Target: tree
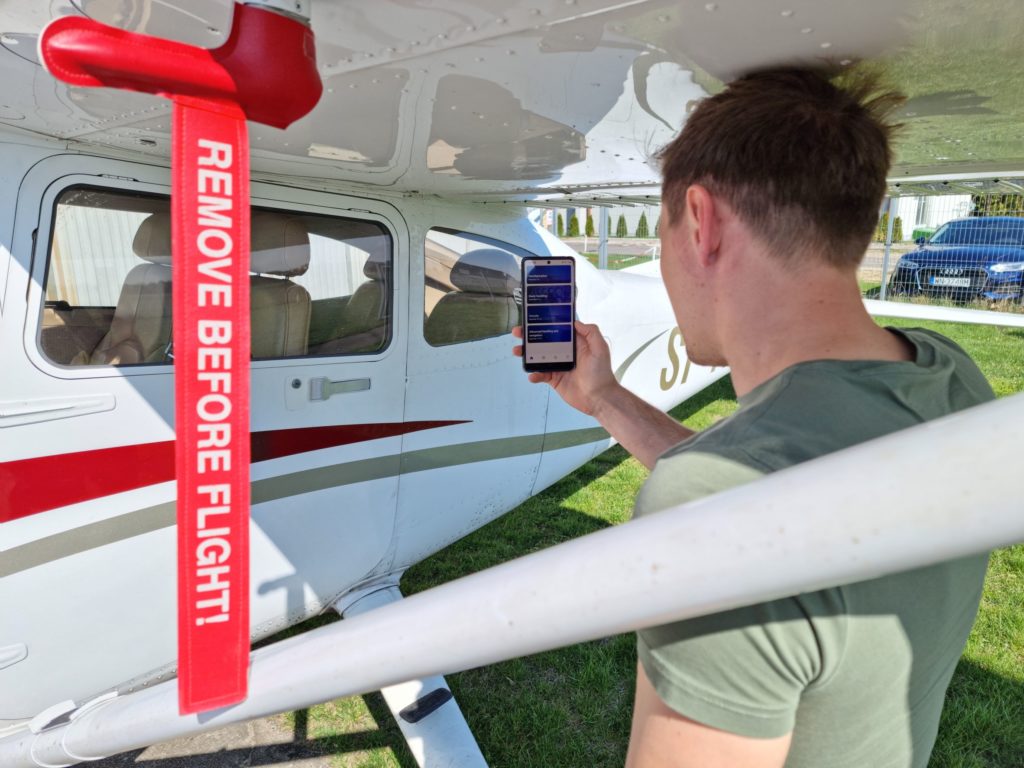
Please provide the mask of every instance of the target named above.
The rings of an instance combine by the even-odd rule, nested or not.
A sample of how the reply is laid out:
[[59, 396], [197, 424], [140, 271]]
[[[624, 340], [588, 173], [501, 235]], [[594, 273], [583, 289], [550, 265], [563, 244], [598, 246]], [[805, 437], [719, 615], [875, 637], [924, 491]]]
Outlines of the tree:
[[580, 233], [579, 220], [577, 216], [574, 215], [569, 218], [568, 237], [579, 237]]
[[587, 237], [593, 237], [595, 234], [595, 228], [592, 213], [588, 208], [586, 216], [585, 229], [585, 233]]
[[627, 226], [625, 218], [623, 214], [620, 214], [618, 218], [616, 229], [615, 236], [621, 238], [628, 236]]
[[888, 219], [888, 213], [883, 213], [878, 222], [873, 239], [875, 242], [884, 242], [886, 238]]
[[[884, 213], [880, 219], [875, 232], [874, 241], [885, 243], [888, 230], [888, 213]], [[896, 216], [893, 222], [892, 242], [900, 242], [904, 240], [901, 217]]]
[[559, 237], [563, 237], [565, 233], [563, 217], [561, 213], [557, 214], [556, 225], [557, 234]]
[[1001, 194], [997, 195], [987, 194], [972, 195], [970, 216], [1013, 216], [1024, 217], [1024, 195], [1018, 194]]
[[660, 217], [656, 220], [654, 230], [654, 237], [659, 237], [660, 235]]
[[648, 222], [646, 216], [646, 212], [642, 212], [636, 228], [635, 236], [638, 238], [648, 238], [649, 236]]

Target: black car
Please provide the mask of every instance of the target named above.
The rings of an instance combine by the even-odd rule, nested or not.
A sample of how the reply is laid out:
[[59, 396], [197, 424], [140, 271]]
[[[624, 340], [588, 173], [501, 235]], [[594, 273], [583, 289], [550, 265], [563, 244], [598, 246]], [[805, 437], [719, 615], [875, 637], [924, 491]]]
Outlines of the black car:
[[953, 220], [943, 225], [929, 238], [918, 238], [918, 249], [901, 257], [889, 281], [888, 290], [891, 295], [923, 295], [966, 301], [976, 299], [1024, 301], [1024, 218], [1005, 216], [992, 216]]

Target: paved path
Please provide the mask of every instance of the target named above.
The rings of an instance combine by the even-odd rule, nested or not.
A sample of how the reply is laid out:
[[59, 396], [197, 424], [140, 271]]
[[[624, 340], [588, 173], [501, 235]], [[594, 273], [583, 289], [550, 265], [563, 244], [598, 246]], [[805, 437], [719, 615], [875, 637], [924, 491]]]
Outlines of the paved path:
[[226, 768], [288, 766], [292, 768], [330, 768], [332, 761], [328, 746], [320, 741], [307, 739], [301, 728], [294, 730], [285, 725], [284, 717], [276, 716], [259, 720], [238, 724], [196, 736], [171, 741], [86, 764], [98, 768], [125, 768], [143, 766], [150, 768]]
[[[608, 252], [618, 254], [641, 255], [649, 255], [651, 247], [660, 244], [657, 238], [647, 239], [625, 238], [608, 238]], [[597, 237], [592, 237], [585, 240], [581, 238], [563, 238], [564, 242], [578, 252], [597, 252], [599, 241]]]

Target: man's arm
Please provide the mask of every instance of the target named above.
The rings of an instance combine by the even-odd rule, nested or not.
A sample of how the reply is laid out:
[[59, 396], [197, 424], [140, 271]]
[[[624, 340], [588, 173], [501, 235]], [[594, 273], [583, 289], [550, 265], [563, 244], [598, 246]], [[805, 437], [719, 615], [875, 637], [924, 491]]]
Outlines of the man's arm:
[[791, 741], [791, 732], [776, 738], [757, 739], [741, 736], [700, 724], [677, 713], [664, 704], [647, 677], [642, 666], [638, 664], [633, 719], [626, 768], [780, 768], [784, 765]]
[[[611, 367], [609, 350], [597, 325], [588, 325], [576, 321], [577, 366], [573, 371], [529, 374], [531, 382], [548, 382], [568, 404], [583, 412], [596, 418], [612, 437], [649, 469], [653, 467], [660, 455], [673, 446], [694, 434], [669, 416], [635, 395], [617, 382]], [[522, 327], [516, 327], [512, 334], [522, 339]], [[515, 347], [514, 354], [522, 356], [522, 347]]]

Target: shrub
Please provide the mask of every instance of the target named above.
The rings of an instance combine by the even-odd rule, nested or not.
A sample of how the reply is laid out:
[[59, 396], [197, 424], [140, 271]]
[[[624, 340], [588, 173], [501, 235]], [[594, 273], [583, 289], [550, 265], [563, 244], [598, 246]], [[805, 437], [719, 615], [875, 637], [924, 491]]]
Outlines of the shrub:
[[649, 236], [648, 222], [646, 216], [646, 212], [642, 212], [641, 216], [638, 222], [635, 234], [636, 238], [648, 238]]
[[627, 226], [625, 218], [623, 214], [620, 214], [618, 218], [615, 234], [616, 237], [622, 238], [628, 236]]
[[585, 233], [587, 237], [593, 237], [595, 234], [595, 228], [594, 224], [593, 217], [590, 211], [588, 209], [586, 217], [585, 229]]
[[1024, 216], [1024, 194], [994, 194], [972, 195], [972, 208], [970, 212], [970, 216]]
[[[885, 243], [888, 226], [888, 213], [884, 213], [881, 217], [877, 226], [874, 238], [875, 241]], [[904, 239], [902, 227], [902, 219], [898, 215], [894, 220], [893, 225], [892, 242], [900, 242]]]
[[577, 216], [574, 215], [569, 218], [568, 233], [568, 237], [577, 237], [580, 235], [579, 220]]
[[562, 214], [558, 213], [556, 220], [556, 227], [558, 237], [563, 237], [565, 233], [564, 222]]

